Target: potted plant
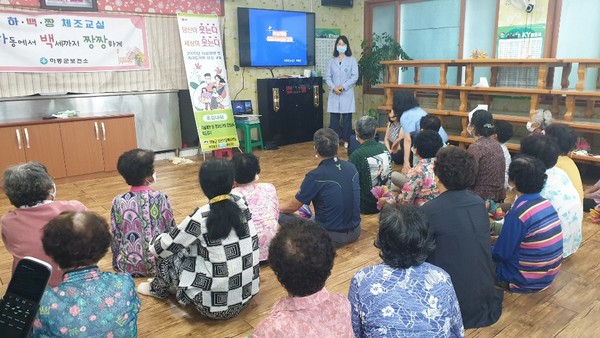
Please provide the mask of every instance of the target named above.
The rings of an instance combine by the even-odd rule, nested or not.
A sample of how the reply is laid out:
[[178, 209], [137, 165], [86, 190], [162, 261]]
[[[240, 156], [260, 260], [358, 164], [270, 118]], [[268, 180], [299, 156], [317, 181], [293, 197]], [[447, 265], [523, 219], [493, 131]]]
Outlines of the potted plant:
[[[384, 66], [380, 64], [381, 61], [396, 60], [400, 59], [405, 60], [412, 60], [404, 51], [399, 43], [395, 41], [393, 37], [386, 33], [381, 34], [373, 33], [370, 39], [365, 39], [361, 44], [362, 51], [361, 58], [358, 62], [359, 74], [358, 85], [366, 85], [373, 86], [384, 82]], [[387, 112], [371, 108], [365, 114], [373, 117], [380, 122], [379, 127], [385, 127], [387, 120]]]
[[373, 86], [383, 82], [384, 66], [379, 63], [382, 61], [403, 59], [401, 60], [412, 60], [404, 51], [399, 43], [395, 41], [393, 37], [387, 33], [379, 34], [373, 33], [372, 38], [364, 40], [361, 44], [362, 51], [361, 58], [358, 62], [359, 74], [359, 78], [356, 84], [361, 85], [367, 83]]

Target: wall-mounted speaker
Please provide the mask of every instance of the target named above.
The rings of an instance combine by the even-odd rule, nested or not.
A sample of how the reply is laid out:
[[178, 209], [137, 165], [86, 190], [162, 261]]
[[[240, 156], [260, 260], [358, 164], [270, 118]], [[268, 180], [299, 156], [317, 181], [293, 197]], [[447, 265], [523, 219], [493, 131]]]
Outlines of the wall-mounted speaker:
[[321, 5], [323, 6], [327, 6], [346, 7], [352, 7], [353, 5], [353, 0], [321, 0]]

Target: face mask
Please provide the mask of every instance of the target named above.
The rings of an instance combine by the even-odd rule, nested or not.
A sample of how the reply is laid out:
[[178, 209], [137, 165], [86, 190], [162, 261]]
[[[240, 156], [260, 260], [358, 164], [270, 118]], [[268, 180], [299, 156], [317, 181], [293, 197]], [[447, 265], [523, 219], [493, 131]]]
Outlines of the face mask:
[[155, 171], [152, 175], [152, 181], [149, 181], [147, 178], [146, 181], [148, 184], [149, 185], [155, 184], [157, 181], [157, 177]]
[[344, 54], [346, 52], [347, 48], [347, 46], [337, 46], [336, 48], [337, 50], [340, 54]]
[[535, 127], [534, 129], [531, 121], [529, 121], [528, 123], [527, 121], [526, 128], [529, 132], [533, 132], [535, 129]]
[[53, 181], [52, 185], [53, 183], [53, 191], [48, 194], [52, 197], [52, 200], [55, 200], [56, 196], [56, 191], [57, 191], [55, 183]]
[[473, 133], [473, 127], [469, 126], [467, 129], [467, 131], [470, 136], [474, 136]]

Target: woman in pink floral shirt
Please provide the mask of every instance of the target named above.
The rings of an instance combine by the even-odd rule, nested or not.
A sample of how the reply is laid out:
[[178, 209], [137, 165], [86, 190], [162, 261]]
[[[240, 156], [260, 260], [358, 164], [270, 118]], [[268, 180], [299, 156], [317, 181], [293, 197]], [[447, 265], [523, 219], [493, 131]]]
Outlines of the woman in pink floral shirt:
[[423, 130], [415, 137], [414, 146], [416, 150], [416, 154], [420, 159], [416, 166], [412, 167], [407, 176], [408, 182], [404, 184], [402, 191], [397, 198], [397, 202], [406, 205], [411, 205], [420, 206], [428, 201], [433, 199], [439, 195], [439, 191], [436, 187], [433, 168], [436, 153], [443, 145], [442, 140], [437, 132], [430, 130]]
[[261, 321], [256, 327], [253, 334], [254, 338], [276, 337], [303, 338], [340, 337], [353, 337], [350, 302], [345, 295], [337, 293], [330, 293], [324, 286], [333, 266], [335, 251], [332, 241], [326, 230], [315, 222], [296, 218], [283, 226], [272, 241], [269, 251], [271, 259], [270, 264], [279, 281], [288, 292], [288, 296], [282, 298], [273, 305], [269, 316]]
[[279, 227], [278, 221], [279, 215], [279, 204], [278, 199], [274, 185], [270, 183], [258, 183], [258, 175], [260, 171], [259, 159], [252, 154], [241, 153], [233, 157], [233, 163], [235, 171], [235, 180], [237, 187], [231, 191], [245, 197], [252, 215], [252, 219], [258, 234], [259, 240], [259, 259], [262, 263], [268, 260], [268, 253], [271, 240], [276, 234]]

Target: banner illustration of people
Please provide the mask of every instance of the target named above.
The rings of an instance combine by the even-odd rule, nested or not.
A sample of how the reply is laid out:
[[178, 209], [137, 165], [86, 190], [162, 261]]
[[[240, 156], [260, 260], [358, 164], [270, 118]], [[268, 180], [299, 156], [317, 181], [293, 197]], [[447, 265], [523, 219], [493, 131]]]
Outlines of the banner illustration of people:
[[189, 90], [202, 151], [207, 151], [239, 146], [231, 104], [224, 61], [221, 38], [217, 15], [203, 15], [179, 13], [178, 18], [180, 37]]

